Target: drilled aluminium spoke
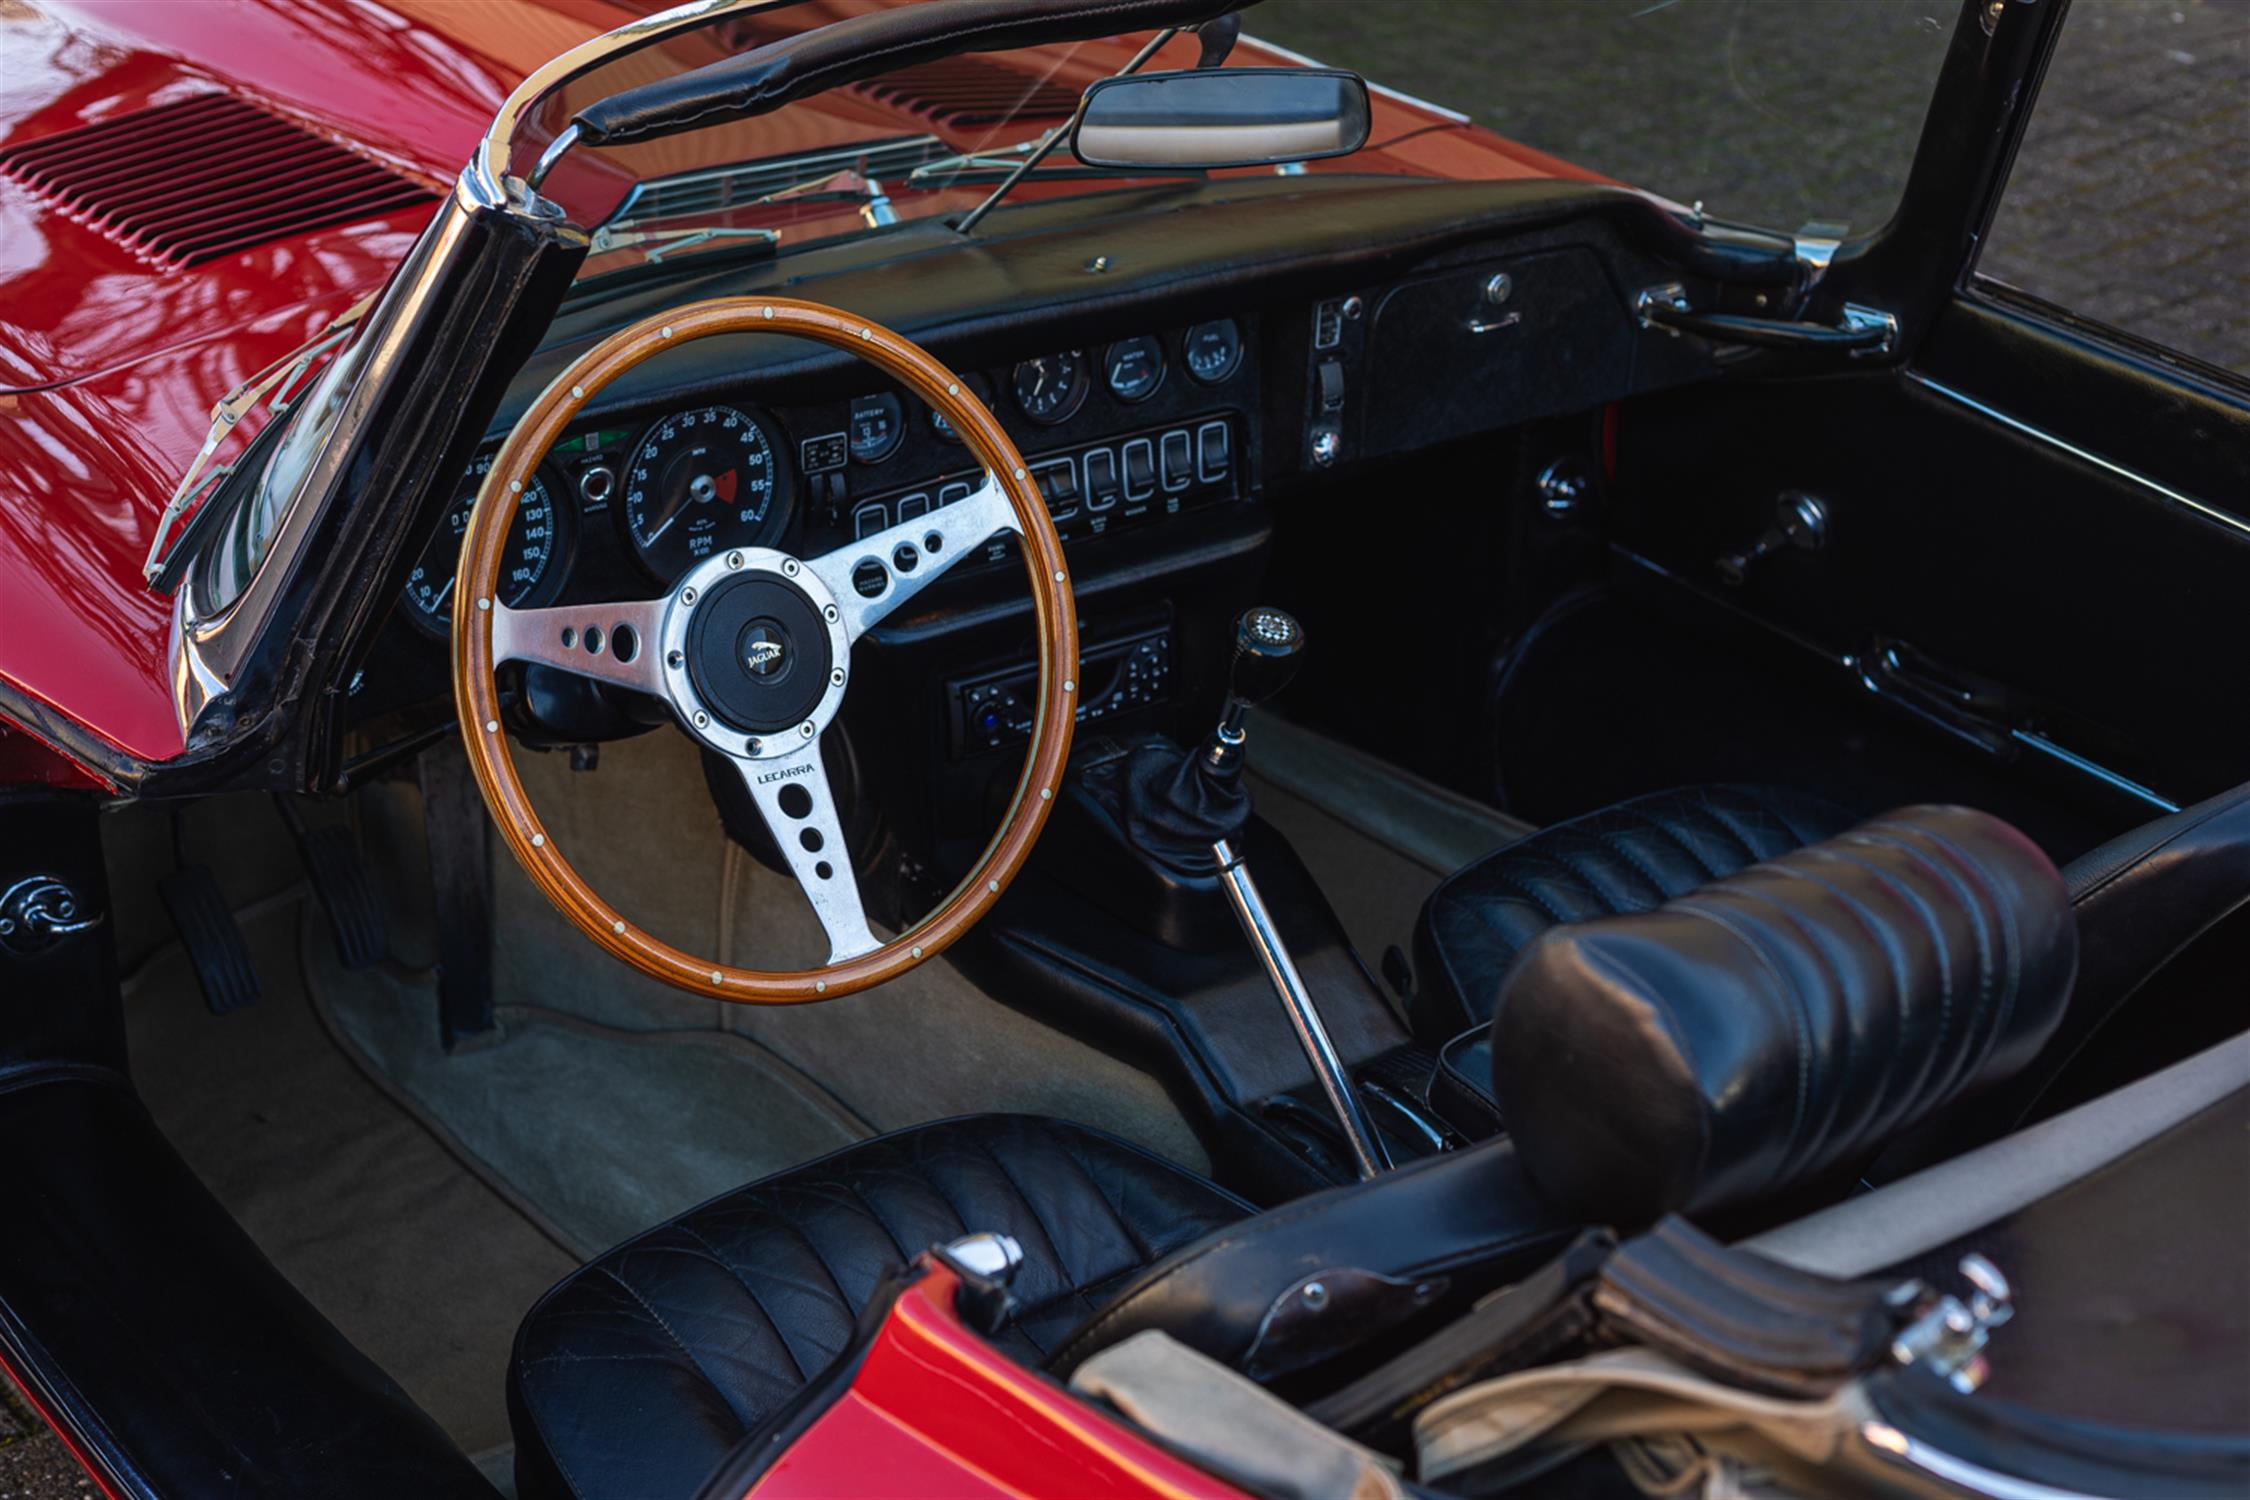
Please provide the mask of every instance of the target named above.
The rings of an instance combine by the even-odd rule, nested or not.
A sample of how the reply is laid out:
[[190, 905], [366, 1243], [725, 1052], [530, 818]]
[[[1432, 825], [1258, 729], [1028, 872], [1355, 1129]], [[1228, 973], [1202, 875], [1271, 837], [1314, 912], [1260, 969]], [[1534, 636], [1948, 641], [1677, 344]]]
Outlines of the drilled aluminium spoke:
[[495, 662], [511, 660], [537, 663], [653, 696], [664, 695], [659, 661], [661, 624], [666, 601], [660, 600], [557, 606], [519, 611], [493, 603], [492, 648]]
[[736, 758], [735, 762], [767, 826], [830, 941], [830, 964], [875, 950], [880, 945], [868, 927], [817, 738], [786, 755], [762, 759]]
[[970, 495], [809, 560], [805, 565], [826, 585], [842, 610], [847, 641], [853, 641], [956, 564], [977, 554], [987, 540], [1000, 531], [1022, 531], [1008, 496], [989, 474]]

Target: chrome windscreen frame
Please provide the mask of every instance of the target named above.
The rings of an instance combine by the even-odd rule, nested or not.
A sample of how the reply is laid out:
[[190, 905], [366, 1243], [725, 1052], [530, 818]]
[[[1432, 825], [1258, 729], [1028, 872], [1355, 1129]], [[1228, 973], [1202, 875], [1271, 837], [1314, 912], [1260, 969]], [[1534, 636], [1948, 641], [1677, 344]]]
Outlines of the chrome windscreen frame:
[[[358, 367], [341, 409], [284, 504], [264, 556], [236, 596], [207, 609], [195, 580], [185, 580], [176, 592], [170, 643], [172, 695], [183, 738], [191, 749], [234, 718], [230, 702], [269, 636], [289, 623], [279, 618], [282, 603], [310, 559], [309, 546], [335, 504], [352, 457], [369, 436], [371, 416], [400, 375], [405, 353], [458, 287], [472, 226], [481, 214], [501, 214], [585, 234], [512, 169], [519, 133], [543, 101], [569, 82], [631, 52], [727, 18], [795, 5], [801, 0], [694, 0], [645, 16], [572, 48], [530, 73], [505, 100], [447, 197], [366, 320], [358, 346], [344, 354]], [[561, 153], [551, 149], [545, 166]]]

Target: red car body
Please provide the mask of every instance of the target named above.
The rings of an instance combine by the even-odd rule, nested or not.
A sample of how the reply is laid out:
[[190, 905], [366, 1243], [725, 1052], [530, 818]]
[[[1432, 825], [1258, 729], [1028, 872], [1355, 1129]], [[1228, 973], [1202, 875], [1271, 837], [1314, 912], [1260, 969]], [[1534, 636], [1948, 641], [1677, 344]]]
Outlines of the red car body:
[[[185, 748], [167, 670], [171, 601], [144, 585], [141, 569], [161, 508], [206, 435], [211, 404], [384, 282], [430, 216], [425, 205], [284, 238], [184, 269], [152, 263], [107, 230], [100, 214], [51, 199], [0, 173], [0, 478], [0, 680], [140, 762], [164, 763]], [[243, 0], [218, 21], [207, 7], [45, 0], [35, 9], [4, 16], [11, 72], [0, 106], [0, 160], [12, 148], [161, 104], [224, 90], [444, 191], [514, 83], [552, 55], [652, 8], [603, 0], [552, 0], [500, 10], [428, 0]], [[1311, 169], [1475, 179], [1594, 175], [1480, 129], [1453, 112], [1378, 91], [1369, 148]], [[863, 86], [829, 93], [731, 129], [740, 142], [696, 138], [696, 160], [783, 154], [930, 130], [963, 151], [1013, 143], [1037, 132], [1044, 120], [993, 131], [947, 129]], [[1074, 92], [1129, 59], [1139, 39], [1005, 54], [1001, 65]], [[0, 719], [0, 781], [100, 784], [101, 776]], [[557, 184], [620, 198], [636, 174], [667, 171], [664, 142], [615, 159], [579, 152]], [[777, 34], [893, 0], [823, 0], [754, 19]], [[811, 206], [792, 235], [848, 230], [857, 217]], [[1285, 65], [1304, 60], [1246, 39], [1234, 61]], [[982, 197], [983, 187], [934, 196], [948, 210]], [[1181, 41], [1156, 66], [1192, 62], [1191, 42]], [[724, 41], [704, 34], [694, 42], [715, 58]]]
[[[172, 600], [145, 585], [141, 570], [164, 503], [207, 435], [210, 405], [384, 283], [430, 217], [429, 202], [272, 241], [184, 269], [147, 259], [87, 207], [54, 200], [0, 168], [0, 654], [0, 680], [142, 764], [164, 763], [185, 749], [167, 669]], [[203, 93], [228, 92], [444, 192], [514, 83], [552, 55], [648, 10], [610, 0], [555, 0], [503, 10], [429, 0], [243, 0], [220, 16], [203, 6], [41, 0], [38, 9], [0, 9], [11, 69], [0, 107], [0, 152]], [[1006, 1357], [955, 1316], [952, 1273], [937, 1265], [902, 1294], [846, 1389], [751, 1489], [760, 1496], [916, 1493], [1212, 1496], [1238, 1494]], [[1592, 175], [1425, 104], [1378, 91], [1369, 148], [1312, 169], [1477, 179]], [[931, 130], [962, 151], [1015, 143], [1047, 123], [953, 132], [864, 89], [845, 89], [738, 127], [740, 156], [776, 155]], [[22, 725], [0, 718], [0, 783], [103, 786], [108, 782]], [[1007, 54], [1003, 65], [1076, 91], [1129, 59], [1140, 39], [1115, 38], [1069, 49]], [[577, 156], [578, 190], [621, 195], [635, 174], [595, 153]], [[891, 0], [828, 0], [765, 19], [790, 31]], [[854, 227], [856, 214], [810, 207], [795, 227], [812, 236]], [[1286, 65], [1304, 60], [1245, 38], [1234, 61]], [[986, 187], [947, 194], [942, 208], [967, 207]], [[1156, 65], [1192, 62], [1185, 40]], [[661, 156], [634, 164], [661, 173]]]

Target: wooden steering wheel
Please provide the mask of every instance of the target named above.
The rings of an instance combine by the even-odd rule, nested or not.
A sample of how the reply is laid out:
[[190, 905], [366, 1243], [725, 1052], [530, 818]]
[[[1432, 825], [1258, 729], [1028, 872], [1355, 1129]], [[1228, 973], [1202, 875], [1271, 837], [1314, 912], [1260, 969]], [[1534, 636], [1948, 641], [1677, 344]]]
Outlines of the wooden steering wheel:
[[[952, 372], [902, 335], [821, 304], [776, 298], [724, 298], [650, 317], [610, 337], [575, 361], [542, 392], [502, 447], [479, 491], [462, 544], [452, 630], [452, 683], [469, 762], [499, 830], [534, 883], [579, 930], [632, 967], [684, 990], [737, 1003], [799, 1003], [836, 998], [891, 979], [943, 951], [981, 917], [1020, 869], [1050, 810], [1073, 733], [1078, 648], [1073, 597], [1060, 543], [1024, 461], [999, 423]], [[971, 495], [819, 556], [802, 559], [765, 547], [718, 552], [693, 566], [660, 598], [511, 610], [497, 596], [503, 543], [524, 487], [568, 423], [611, 382], [640, 363], [700, 338], [753, 332], [797, 336], [847, 350], [886, 371], [946, 419], [987, 474]], [[1020, 535], [1037, 631], [1038, 696], [1028, 754], [1003, 823], [974, 868], [930, 914], [886, 944], [869, 930], [819, 745], [847, 693], [852, 642], [936, 578], [1004, 530]], [[664, 700], [688, 735], [733, 762], [831, 942], [826, 965], [797, 973], [738, 969], [687, 953], [643, 931], [592, 889], [545, 830], [518, 777], [502, 725], [494, 668], [507, 660], [543, 664]]]

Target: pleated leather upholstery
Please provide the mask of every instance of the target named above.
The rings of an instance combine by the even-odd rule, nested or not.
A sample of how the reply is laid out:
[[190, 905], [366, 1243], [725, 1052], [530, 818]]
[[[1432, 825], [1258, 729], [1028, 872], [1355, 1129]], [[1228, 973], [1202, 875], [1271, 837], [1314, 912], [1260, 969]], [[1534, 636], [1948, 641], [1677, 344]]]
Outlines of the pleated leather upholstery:
[[1012, 1289], [1024, 1308], [999, 1341], [1034, 1364], [1105, 1302], [1105, 1293], [1170, 1251], [1251, 1213], [1249, 1205], [1167, 1161], [1098, 1131], [1051, 1119], [991, 1114], [938, 1122], [867, 1141], [715, 1199], [606, 1253], [559, 1284], [530, 1313], [519, 1335], [508, 1387], [523, 1497], [690, 1497], [730, 1450], [846, 1348], [856, 1315], [885, 1275], [928, 1247], [983, 1229], [1014, 1235], [1026, 1256]]
[[2078, 956], [2077, 930], [2062, 876], [2029, 838], [1991, 816], [1960, 807], [1910, 807], [1741, 871], [1650, 911], [1554, 928], [1532, 941], [1505, 981], [1493, 1025], [1494, 1088], [1526, 1168], [1544, 1192], [1593, 1221], [1639, 1225], [1670, 1211], [1723, 1206], [1852, 1164], [1965, 1091], [2020, 1069], [2056, 1030], [2070, 993]]
[[1416, 929], [1416, 992], [1411, 1016], [1417, 1035], [1434, 1047], [1490, 1017], [1503, 977], [1524, 946], [1553, 925], [1646, 910], [1750, 865], [1829, 836], [1852, 824], [1852, 815], [1826, 801], [1784, 788], [1721, 784], [1648, 794], [1541, 830], [1464, 867], [1446, 880], [1425, 904]]

